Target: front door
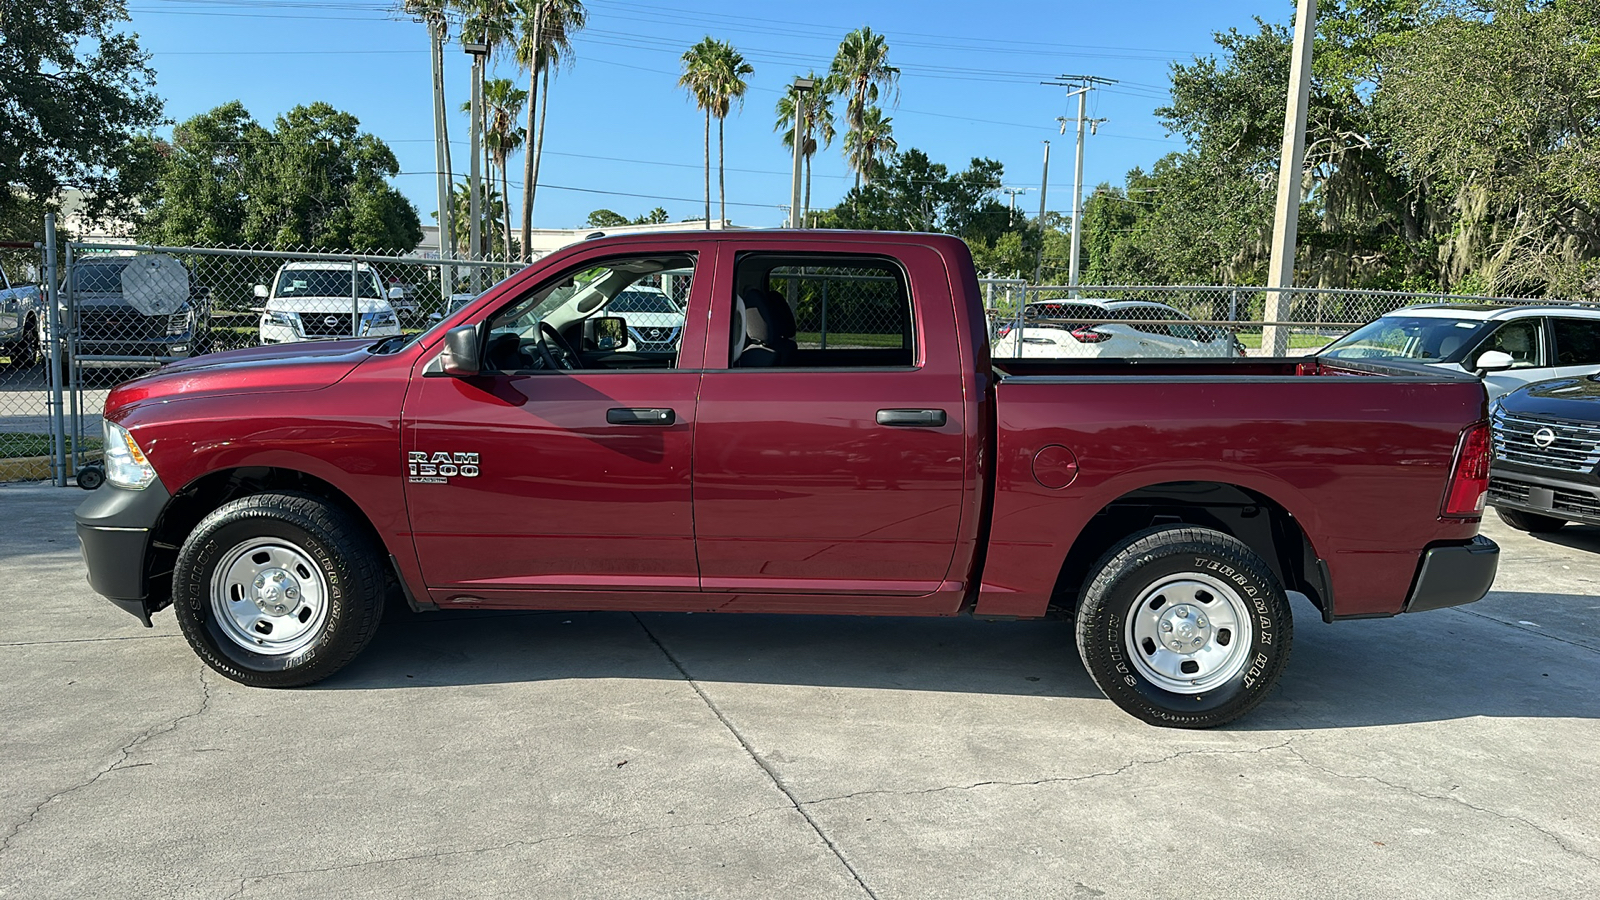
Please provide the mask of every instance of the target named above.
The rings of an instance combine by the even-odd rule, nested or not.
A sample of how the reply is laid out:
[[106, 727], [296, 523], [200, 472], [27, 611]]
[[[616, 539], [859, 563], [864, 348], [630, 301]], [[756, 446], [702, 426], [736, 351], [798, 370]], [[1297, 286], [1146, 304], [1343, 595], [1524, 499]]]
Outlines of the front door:
[[[720, 263], [696, 427], [695, 511], [703, 590], [747, 594], [827, 594], [917, 597], [937, 591], [948, 575], [961, 527], [966, 447], [963, 390], [947, 282], [912, 284], [900, 262], [870, 255], [808, 254], [777, 250], [746, 253]], [[918, 300], [929, 315], [912, 321], [911, 289], [935, 292], [942, 285], [944, 294]], [[781, 607], [781, 597], [746, 608]]]
[[617, 258], [583, 259], [489, 314], [483, 334], [483, 373], [473, 377], [415, 376], [404, 413], [404, 448], [408, 456], [407, 504], [423, 575], [435, 602], [492, 605], [572, 605], [553, 594], [595, 591], [697, 591], [698, 585], [691, 503], [691, 459], [702, 330], [690, 329], [669, 347], [638, 350], [635, 341], [618, 349], [585, 345], [583, 319], [605, 315], [608, 302], [626, 291], [669, 289], [685, 296], [694, 290], [695, 252], [690, 248]]

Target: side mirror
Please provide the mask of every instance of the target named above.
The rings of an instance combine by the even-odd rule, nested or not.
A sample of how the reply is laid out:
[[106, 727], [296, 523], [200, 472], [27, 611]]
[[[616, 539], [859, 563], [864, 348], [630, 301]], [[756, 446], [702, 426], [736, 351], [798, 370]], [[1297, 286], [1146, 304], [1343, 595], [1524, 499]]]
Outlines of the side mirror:
[[253, 295], [255, 298], [264, 300], [269, 298], [269, 292], [267, 287], [263, 284], [256, 284], [253, 289]]
[[427, 317], [428, 321], [435, 323], [442, 321], [443, 317], [439, 312], [429, 313]]
[[1514, 358], [1506, 352], [1490, 350], [1483, 353], [1476, 360], [1475, 367], [1480, 374], [1495, 371], [1505, 370], [1511, 368], [1515, 362]]
[[586, 347], [601, 351], [617, 351], [627, 346], [629, 341], [627, 321], [620, 317], [594, 317], [584, 321], [583, 334], [583, 342]]
[[473, 325], [464, 325], [449, 330], [445, 335], [443, 352], [440, 356], [440, 370], [443, 374], [454, 377], [476, 376], [482, 371], [479, 355], [479, 339], [477, 327]]
[[391, 301], [403, 300], [405, 297], [405, 292], [403, 288], [398, 286], [391, 286], [388, 290], [387, 295], [387, 299]]

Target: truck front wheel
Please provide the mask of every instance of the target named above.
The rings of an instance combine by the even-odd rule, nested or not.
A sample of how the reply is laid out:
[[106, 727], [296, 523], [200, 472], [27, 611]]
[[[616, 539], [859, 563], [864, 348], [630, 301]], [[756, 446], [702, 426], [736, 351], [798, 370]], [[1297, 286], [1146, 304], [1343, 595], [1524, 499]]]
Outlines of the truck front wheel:
[[183, 636], [206, 664], [229, 679], [257, 687], [292, 687], [315, 683], [339, 670], [354, 658], [373, 636], [383, 612], [386, 580], [378, 546], [348, 512], [317, 497], [297, 492], [255, 494], [227, 503], [202, 519], [181, 547], [173, 573], [173, 604]]
[[1203, 729], [1224, 724], [1244, 715], [1264, 699], [1286, 666], [1292, 641], [1291, 611], [1286, 593], [1265, 562], [1238, 539], [1215, 530], [1188, 526], [1162, 526], [1135, 533], [1109, 550], [1092, 569], [1076, 619], [1077, 645], [1086, 669], [1099, 688], [1123, 710], [1153, 725]]

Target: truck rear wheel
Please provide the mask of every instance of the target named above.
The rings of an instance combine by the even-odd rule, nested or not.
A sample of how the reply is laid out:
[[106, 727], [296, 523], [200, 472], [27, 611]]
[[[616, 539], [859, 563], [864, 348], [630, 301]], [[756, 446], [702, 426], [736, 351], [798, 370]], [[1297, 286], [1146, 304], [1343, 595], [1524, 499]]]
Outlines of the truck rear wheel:
[[1534, 513], [1517, 510], [1495, 507], [1496, 513], [1501, 520], [1514, 529], [1531, 533], [1551, 533], [1559, 530], [1567, 524], [1566, 520]]
[[1123, 710], [1149, 723], [1168, 727], [1205, 728], [1224, 724], [1244, 715], [1264, 699], [1286, 666], [1292, 642], [1292, 616], [1286, 592], [1263, 560], [1236, 538], [1215, 530], [1188, 526], [1164, 526], [1137, 532], [1110, 549], [1092, 569], [1076, 619], [1077, 645], [1086, 669], [1099, 688]]
[[253, 495], [225, 504], [201, 520], [180, 550], [173, 573], [173, 604], [183, 636], [206, 664], [229, 679], [257, 687], [292, 687], [310, 684], [328, 677], [350, 662], [371, 639], [382, 616], [386, 582], [379, 549], [351, 514], [313, 495], [285, 492]]

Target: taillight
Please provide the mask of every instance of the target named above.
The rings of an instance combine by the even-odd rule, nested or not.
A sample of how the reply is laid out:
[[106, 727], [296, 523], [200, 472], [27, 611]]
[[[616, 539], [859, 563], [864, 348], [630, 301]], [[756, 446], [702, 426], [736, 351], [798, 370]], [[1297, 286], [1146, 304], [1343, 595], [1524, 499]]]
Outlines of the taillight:
[[1083, 327], [1070, 331], [1071, 336], [1080, 342], [1093, 344], [1103, 342], [1111, 339], [1112, 335], [1100, 332], [1091, 327]]
[[1487, 493], [1492, 452], [1490, 427], [1487, 423], [1481, 422], [1467, 428], [1459, 440], [1452, 473], [1442, 515], [1448, 517], [1476, 517], [1483, 513]]
[[1012, 326], [1009, 324], [1004, 324], [998, 327], [998, 337], [1006, 337], [1012, 330]]

